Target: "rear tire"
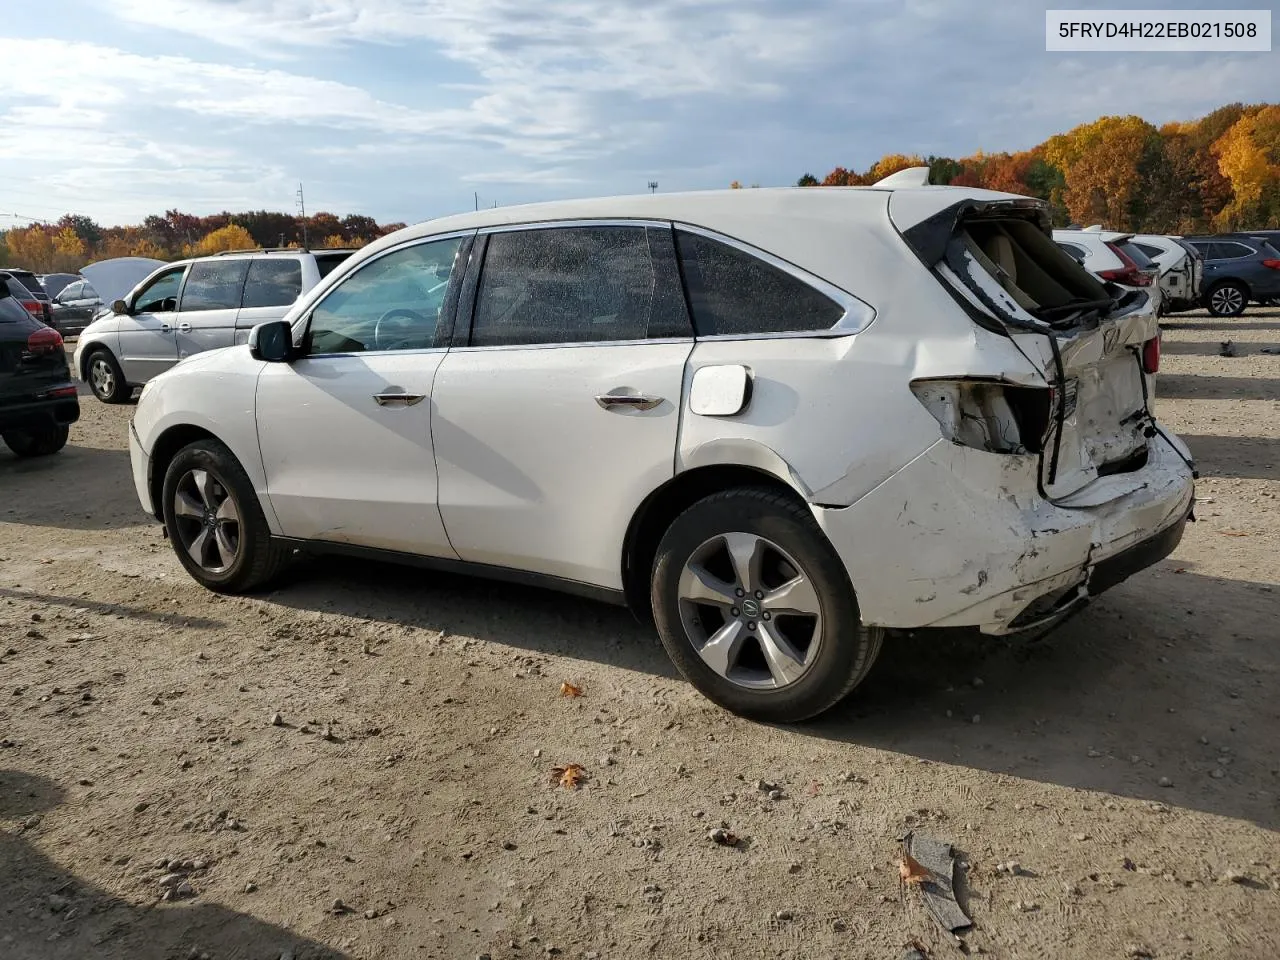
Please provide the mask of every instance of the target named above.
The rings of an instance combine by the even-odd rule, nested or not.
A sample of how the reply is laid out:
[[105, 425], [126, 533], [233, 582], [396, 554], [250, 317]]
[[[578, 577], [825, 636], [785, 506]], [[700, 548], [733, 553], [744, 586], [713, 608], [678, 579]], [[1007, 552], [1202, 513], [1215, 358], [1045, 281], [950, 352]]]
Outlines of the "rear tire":
[[228, 593], [244, 593], [264, 586], [276, 576], [290, 553], [272, 540], [264, 514], [248, 475], [230, 450], [222, 442], [209, 438], [198, 440], [178, 451], [166, 470], [162, 490], [162, 505], [165, 527], [177, 557], [193, 578], [210, 590]]
[[59, 451], [66, 445], [69, 435], [69, 426], [64, 425], [50, 424], [23, 430], [11, 430], [3, 434], [4, 442], [16, 456], [26, 458], [51, 455]]
[[1235, 317], [1243, 314], [1248, 302], [1249, 292], [1245, 286], [1237, 281], [1229, 280], [1221, 282], [1210, 290], [1205, 299], [1206, 307], [1212, 315], [1222, 317]]
[[132, 388], [126, 381], [119, 363], [107, 348], [97, 348], [89, 355], [85, 362], [86, 378], [93, 393], [102, 403], [117, 404], [126, 402], [132, 394]]
[[712, 495], [692, 505], [672, 522], [659, 546], [652, 575], [651, 602], [663, 645], [679, 671], [710, 700], [735, 713], [766, 722], [798, 722], [823, 712], [842, 700], [869, 672], [883, 644], [883, 629], [862, 624], [856, 599], [844, 565], [808, 510], [794, 498], [766, 488], [738, 488]]

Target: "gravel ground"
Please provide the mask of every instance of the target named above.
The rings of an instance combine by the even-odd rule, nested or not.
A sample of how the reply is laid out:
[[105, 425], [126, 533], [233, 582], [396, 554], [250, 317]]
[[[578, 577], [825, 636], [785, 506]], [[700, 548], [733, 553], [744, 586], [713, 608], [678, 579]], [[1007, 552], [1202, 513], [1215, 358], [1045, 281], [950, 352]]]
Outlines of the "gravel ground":
[[[35, 958], [526, 958], [899, 957], [913, 937], [935, 957], [959, 956], [912, 891], [898, 893], [898, 836], [910, 828], [953, 843], [968, 865], [969, 953], [1012, 958], [1256, 958], [1280, 956], [1280, 708], [1277, 641], [1280, 616], [1280, 356], [1280, 310], [1253, 310], [1233, 322], [1186, 314], [1168, 323], [1158, 401], [1161, 417], [1187, 439], [1201, 463], [1198, 516], [1175, 556], [1120, 586], [1040, 643], [1012, 644], [958, 634], [895, 639], [864, 686], [830, 716], [792, 729], [749, 724], [712, 707], [674, 674], [651, 631], [620, 610], [546, 592], [360, 562], [304, 561], [271, 594], [222, 599], [186, 578], [157, 527], [138, 512], [128, 475], [125, 427], [132, 408], [103, 406], [87, 396], [67, 450], [43, 462], [20, 462], [0, 451], [0, 958]], [[574, 762], [586, 768], [580, 790], [552, 786], [551, 769]], [[733, 848], [707, 838], [722, 826], [741, 839]], [[1219, 356], [1228, 336], [1237, 356]]]

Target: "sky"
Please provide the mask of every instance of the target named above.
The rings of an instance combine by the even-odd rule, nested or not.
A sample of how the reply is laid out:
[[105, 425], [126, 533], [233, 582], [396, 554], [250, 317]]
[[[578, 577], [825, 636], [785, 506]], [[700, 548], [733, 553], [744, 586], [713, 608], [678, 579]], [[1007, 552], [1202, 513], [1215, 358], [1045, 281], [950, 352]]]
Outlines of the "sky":
[[[862, 169], [889, 152], [950, 155], [1023, 149], [1099, 115], [1135, 113], [1155, 123], [1197, 117], [1226, 102], [1275, 100], [1276, 53], [1046, 53], [1043, 10], [1068, 4], [961, 0], [7, 0], [0, 31], [0, 229], [69, 212], [90, 215], [103, 224], [132, 223], [170, 208], [198, 214], [261, 208], [295, 212], [301, 182], [308, 212], [365, 213], [383, 222], [424, 220], [481, 205], [642, 192], [655, 180], [662, 191], [792, 183], [805, 171], [821, 176], [836, 165]], [[1213, 0], [1129, 2], [1128, 6], [1211, 7]]]

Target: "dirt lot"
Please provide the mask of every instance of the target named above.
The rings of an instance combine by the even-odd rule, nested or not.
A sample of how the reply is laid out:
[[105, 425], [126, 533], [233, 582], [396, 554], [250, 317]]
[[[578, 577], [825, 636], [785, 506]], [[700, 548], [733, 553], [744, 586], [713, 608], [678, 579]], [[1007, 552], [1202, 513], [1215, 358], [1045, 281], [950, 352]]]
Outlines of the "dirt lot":
[[[67, 451], [43, 462], [0, 461], [0, 958], [314, 958], [318, 957], [897, 958], [913, 936], [938, 957], [959, 956], [911, 892], [899, 901], [896, 837], [911, 827], [954, 843], [970, 863], [968, 952], [1005, 958], [1260, 958], [1280, 955], [1280, 368], [1280, 310], [1253, 310], [1235, 322], [1190, 315], [1169, 323], [1158, 410], [1200, 458], [1199, 518], [1172, 559], [1122, 585], [1041, 643], [1017, 645], [960, 637], [899, 639], [850, 702], [819, 722], [783, 730], [751, 724], [714, 709], [674, 674], [651, 632], [620, 610], [554, 594], [357, 562], [307, 561], [270, 595], [220, 599], [185, 577], [156, 526], [139, 514], [127, 472], [126, 427], [131, 407], [106, 407], [87, 397]], [[549, 785], [552, 766], [581, 762], [590, 777], [574, 792]], [[743, 839], [736, 849], [712, 844], [707, 831], [724, 824]], [[561, 697], [562, 680], [582, 686], [581, 698]], [[1228, 335], [1240, 355], [1218, 356]]]

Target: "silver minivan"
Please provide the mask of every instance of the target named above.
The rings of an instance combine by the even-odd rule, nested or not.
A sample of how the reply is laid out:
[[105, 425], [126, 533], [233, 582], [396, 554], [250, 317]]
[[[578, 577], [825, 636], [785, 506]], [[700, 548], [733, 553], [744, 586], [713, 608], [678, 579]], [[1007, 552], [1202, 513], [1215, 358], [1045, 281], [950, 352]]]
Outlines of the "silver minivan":
[[354, 251], [283, 249], [231, 252], [176, 262], [157, 269], [121, 300], [114, 301], [111, 314], [98, 319], [83, 330], [74, 356], [73, 373], [88, 384], [96, 397], [106, 403], [127, 402], [135, 388], [192, 354], [248, 342], [249, 331], [257, 324], [283, 317], [299, 296], [311, 289]]

